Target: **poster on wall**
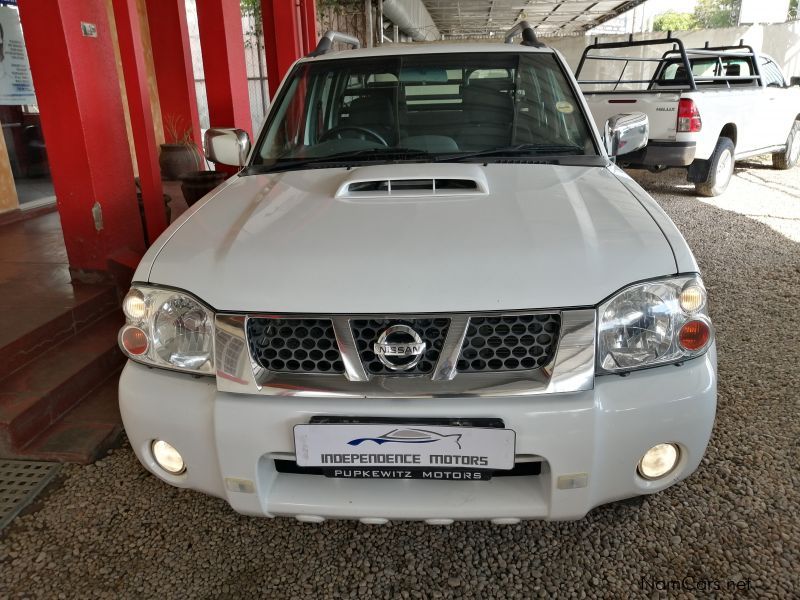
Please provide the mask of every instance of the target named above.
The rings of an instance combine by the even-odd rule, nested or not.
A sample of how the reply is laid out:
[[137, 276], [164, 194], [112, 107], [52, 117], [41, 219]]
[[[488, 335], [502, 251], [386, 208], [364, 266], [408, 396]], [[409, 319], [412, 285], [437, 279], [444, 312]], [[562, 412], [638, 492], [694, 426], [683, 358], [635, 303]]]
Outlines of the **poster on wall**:
[[16, 9], [6, 6], [0, 6], [0, 105], [25, 105], [36, 104], [33, 85], [18, 13]]

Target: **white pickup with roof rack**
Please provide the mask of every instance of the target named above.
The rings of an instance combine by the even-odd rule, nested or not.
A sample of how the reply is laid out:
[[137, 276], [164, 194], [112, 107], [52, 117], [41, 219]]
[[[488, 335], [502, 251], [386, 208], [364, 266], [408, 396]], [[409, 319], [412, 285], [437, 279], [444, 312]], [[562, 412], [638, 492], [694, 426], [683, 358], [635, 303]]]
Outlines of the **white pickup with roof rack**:
[[[702, 196], [715, 196], [724, 192], [732, 175], [735, 160], [761, 154], [772, 154], [775, 168], [787, 169], [796, 165], [800, 156], [800, 90], [794, 77], [788, 80], [774, 60], [742, 42], [733, 46], [690, 48], [670, 34], [665, 38], [650, 40], [634, 40], [632, 36], [625, 42], [593, 43], [585, 49], [575, 73], [596, 123], [601, 125], [611, 116], [625, 110], [644, 113], [649, 117], [650, 135], [647, 147], [626, 157], [625, 165], [657, 170], [668, 167], [686, 167], [688, 179]], [[667, 47], [659, 56], [656, 49]]]

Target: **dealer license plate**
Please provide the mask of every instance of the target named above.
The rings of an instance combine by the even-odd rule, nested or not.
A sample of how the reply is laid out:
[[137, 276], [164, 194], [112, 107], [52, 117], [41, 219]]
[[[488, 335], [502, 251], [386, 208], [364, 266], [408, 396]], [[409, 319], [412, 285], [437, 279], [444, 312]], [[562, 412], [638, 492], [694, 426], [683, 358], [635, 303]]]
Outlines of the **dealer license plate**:
[[[489, 471], [508, 470], [514, 468], [515, 434], [511, 429], [407, 424], [344, 424], [329, 423], [295, 425], [294, 432], [297, 465], [304, 467], [321, 467], [325, 475], [333, 477], [390, 479], [406, 478], [483, 480], [489, 478]], [[473, 474], [465, 477], [466, 472]]]

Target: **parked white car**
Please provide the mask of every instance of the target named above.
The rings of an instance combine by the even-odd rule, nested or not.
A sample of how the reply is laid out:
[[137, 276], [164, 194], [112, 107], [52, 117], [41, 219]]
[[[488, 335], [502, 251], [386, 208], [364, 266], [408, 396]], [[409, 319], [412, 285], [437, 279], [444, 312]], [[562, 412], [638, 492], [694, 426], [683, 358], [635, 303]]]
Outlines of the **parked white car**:
[[644, 115], [618, 115], [607, 123], [605, 140], [596, 132], [575, 79], [558, 53], [537, 43], [530, 29], [522, 29], [524, 44], [417, 44], [327, 52], [333, 33], [323, 40], [317, 53], [298, 62], [285, 79], [251, 152], [242, 132], [211, 129], [206, 143], [211, 159], [244, 166], [241, 172], [182, 215], [145, 254], [124, 303], [127, 325], [120, 331], [120, 345], [130, 359], [120, 380], [120, 405], [128, 437], [142, 465], [165, 482], [224, 498], [240, 513], [318, 522], [328, 518], [358, 519], [369, 524], [411, 518], [442, 525], [457, 519], [485, 519], [508, 524], [524, 519], [578, 519], [600, 504], [663, 490], [690, 475], [699, 465], [712, 430], [716, 403], [716, 354], [705, 289], [688, 245], [666, 214], [608, 155], [642, 147], [648, 124]]
[[[756, 155], [771, 154], [774, 168], [786, 170], [794, 167], [800, 158], [800, 89], [797, 78], [787, 79], [773, 59], [745, 45], [686, 49], [680, 39], [669, 37], [664, 39], [592, 44], [585, 49], [576, 74], [596, 123], [601, 126], [612, 115], [623, 109], [643, 112], [649, 117], [650, 137], [647, 147], [624, 158], [625, 165], [658, 169], [668, 167], [687, 167], [687, 178], [702, 196], [717, 196], [725, 191], [733, 173], [735, 161]], [[646, 50], [666, 45], [670, 48], [659, 58], [653, 58]]]

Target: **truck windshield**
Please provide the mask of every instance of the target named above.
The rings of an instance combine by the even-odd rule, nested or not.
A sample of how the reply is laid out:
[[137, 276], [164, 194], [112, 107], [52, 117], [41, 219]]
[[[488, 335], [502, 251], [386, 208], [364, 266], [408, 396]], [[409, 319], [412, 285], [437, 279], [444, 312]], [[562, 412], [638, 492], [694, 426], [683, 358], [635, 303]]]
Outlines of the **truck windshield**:
[[455, 53], [351, 59], [329, 59], [302, 63], [285, 84], [253, 154], [251, 165], [275, 170], [309, 162], [346, 161], [458, 160], [477, 157], [598, 155], [584, 113], [555, 56], [543, 53]]

